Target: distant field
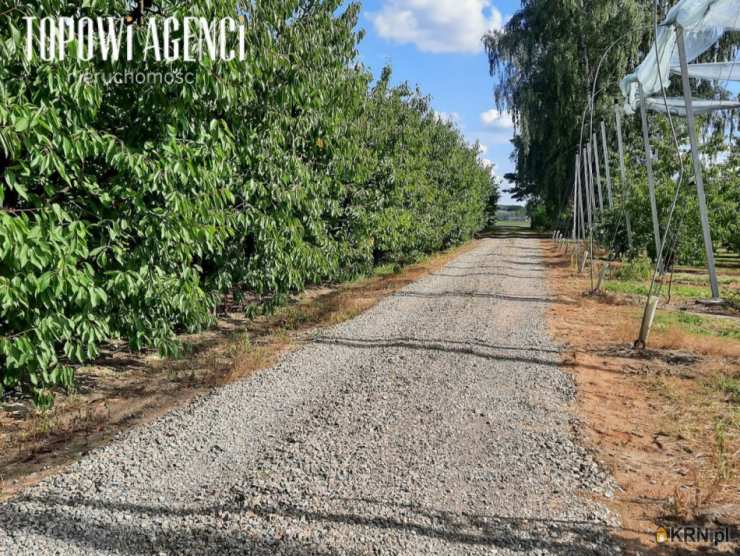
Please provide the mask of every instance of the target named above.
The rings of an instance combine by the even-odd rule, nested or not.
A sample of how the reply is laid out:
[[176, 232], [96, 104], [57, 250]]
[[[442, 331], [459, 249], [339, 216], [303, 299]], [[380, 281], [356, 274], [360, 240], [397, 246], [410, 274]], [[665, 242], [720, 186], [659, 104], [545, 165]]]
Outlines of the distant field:
[[514, 220], [510, 221], [498, 221], [494, 224], [496, 228], [505, 228], [509, 227], [522, 228], [530, 228], [531, 224], [529, 220]]
[[525, 207], [518, 205], [500, 205], [496, 213], [496, 222], [495, 227], [505, 227], [528, 228], [530, 227], [531, 222]]

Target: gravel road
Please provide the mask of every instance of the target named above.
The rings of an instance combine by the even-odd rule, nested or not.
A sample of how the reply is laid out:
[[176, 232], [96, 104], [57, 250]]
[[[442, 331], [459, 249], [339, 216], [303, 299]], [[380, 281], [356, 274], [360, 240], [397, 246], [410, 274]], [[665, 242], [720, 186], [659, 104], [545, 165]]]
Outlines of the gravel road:
[[578, 443], [568, 405], [574, 398], [574, 382], [558, 367], [558, 348], [548, 336], [543, 313], [554, 300], [547, 289], [537, 240], [521, 238], [484, 239], [481, 245], [349, 322], [317, 332], [312, 342], [256, 376], [220, 389], [144, 427], [136, 428], [0, 508], [0, 554], [614, 554], [619, 552], [605, 531], [615, 518], [589, 496], [591, 492], [610, 493], [611, 481]]

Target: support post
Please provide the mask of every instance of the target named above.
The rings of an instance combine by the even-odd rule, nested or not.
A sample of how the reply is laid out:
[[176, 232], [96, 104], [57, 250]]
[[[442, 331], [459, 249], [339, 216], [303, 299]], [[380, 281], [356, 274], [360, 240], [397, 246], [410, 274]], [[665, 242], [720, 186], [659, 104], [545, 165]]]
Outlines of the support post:
[[615, 109], [616, 125], [618, 144], [618, 149], [620, 168], [621, 194], [622, 205], [625, 215], [625, 220], [628, 243], [630, 250], [633, 248], [631, 223], [627, 203], [629, 196], [629, 189], [626, 178], [623, 141], [621, 123], [621, 113], [619, 105], [615, 104]]
[[606, 261], [602, 267], [599, 273], [596, 287], [594, 291], [596, 293], [600, 293], [602, 290], [602, 284], [605, 278], [610, 266], [610, 261]]
[[646, 111], [646, 100], [642, 86], [638, 83], [640, 98], [640, 110], [642, 122], [642, 128], [646, 160], [647, 177], [651, 208], [652, 219], [656, 251], [657, 264], [659, 273], [662, 273], [661, 240], [655, 191], [654, 178], [652, 162], [652, 151], [649, 139], [649, 133], [647, 116]]
[[589, 153], [591, 148], [587, 147], [584, 150], [584, 183], [587, 212], [586, 210], [587, 218], [587, 225], [589, 232], [592, 228], [592, 210], [593, 208], [590, 183], [589, 160], [590, 160]]
[[[594, 227], [596, 220], [596, 212], [595, 195], [593, 185], [593, 169], [592, 146], [590, 141], [587, 146], [588, 164], [588, 192], [590, 196], [589, 213], [589, 226], [587, 255], [589, 260], [590, 280], [591, 289], [593, 289], [594, 283]], [[585, 266], [585, 258], [583, 263]]]
[[571, 238], [574, 243], [577, 238], [577, 218], [578, 214], [579, 174], [579, 153], [577, 153], [575, 160], [574, 188], [573, 205], [573, 219], [572, 234]]
[[598, 142], [596, 133], [593, 133], [592, 139], [594, 163], [595, 169], [595, 175], [596, 187], [598, 194], [599, 207], [599, 211], [600, 215], [604, 212], [604, 204], [601, 180], [599, 153]]
[[649, 295], [642, 321], [639, 336], [635, 343], [635, 349], [644, 349], [647, 345], [648, 338], [653, 324], [659, 299], [657, 296]]
[[601, 128], [602, 142], [604, 161], [608, 200], [608, 205], [610, 210], [613, 209], [613, 201], [611, 177], [609, 153], [608, 149], [607, 140], [606, 127], [604, 121], [601, 121]]
[[586, 182], [592, 216], [592, 221], [596, 222], [596, 199], [594, 187], [593, 170], [593, 155], [591, 142], [589, 141], [586, 148], [587, 173]]
[[702, 168], [698, 148], [698, 141], [696, 133], [692, 99], [688, 73], [688, 65], [685, 47], [683, 28], [676, 25], [677, 42], [679, 53], [684, 99], [685, 100], [688, 131], [690, 140], [695, 178], [703, 236], [707, 259], [707, 264], [710, 277], [710, 284], [713, 301], [720, 301], [720, 296], [713, 247], [708, 219], [708, 214], [704, 189]]
[[584, 200], [582, 180], [582, 176], [581, 171], [584, 163], [584, 159], [582, 153], [579, 154], [578, 192], [578, 201], [579, 223], [579, 235], [580, 239], [585, 239], [585, 227], [584, 204]]

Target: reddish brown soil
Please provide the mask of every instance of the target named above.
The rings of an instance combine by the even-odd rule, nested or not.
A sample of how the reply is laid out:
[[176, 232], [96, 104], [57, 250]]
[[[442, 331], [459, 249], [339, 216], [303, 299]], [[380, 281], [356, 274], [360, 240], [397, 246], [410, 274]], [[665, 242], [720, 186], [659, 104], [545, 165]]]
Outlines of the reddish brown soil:
[[[568, 346], [565, 362], [575, 378], [578, 388], [577, 412], [582, 422], [584, 441], [610, 470], [622, 490], [615, 497], [603, 501], [621, 516], [623, 527], [614, 533], [624, 541], [628, 554], [667, 554], [730, 553], [740, 549], [739, 543], [726, 543], [719, 546], [689, 543], [655, 544], [655, 533], [658, 526], [700, 524], [712, 527], [735, 526], [734, 538], [739, 539], [736, 526], [740, 523], [740, 508], [738, 403], [715, 385], [720, 375], [740, 377], [740, 341], [692, 335], [676, 330], [651, 336], [647, 350], [641, 353], [631, 349], [639, 330], [641, 308], [620, 297], [585, 295], [591, 285], [587, 275], [578, 275], [567, 256], [550, 241], [543, 241], [551, 286], [559, 297], [577, 300], [577, 304], [557, 304], [548, 312], [551, 332]], [[717, 436], [716, 427], [719, 421], [725, 423], [722, 436]]]

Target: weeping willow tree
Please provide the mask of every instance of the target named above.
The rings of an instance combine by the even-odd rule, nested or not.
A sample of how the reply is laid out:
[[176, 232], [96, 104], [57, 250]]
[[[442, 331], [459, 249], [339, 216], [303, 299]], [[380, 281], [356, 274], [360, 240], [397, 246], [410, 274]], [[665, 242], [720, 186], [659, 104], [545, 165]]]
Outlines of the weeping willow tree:
[[[521, 8], [502, 29], [490, 32], [484, 38], [491, 74], [495, 81], [494, 92], [497, 109], [510, 111], [517, 127], [512, 156], [516, 170], [508, 176], [515, 197], [533, 204], [545, 222], [553, 225], [568, 205], [572, 191], [575, 155], [580, 141], [586, 142], [602, 120], [614, 127], [614, 104], [624, 102], [618, 87], [619, 80], [639, 64], [652, 44], [655, 22], [661, 20], [677, 0], [522, 0]], [[706, 154], [710, 159], [713, 151], [733, 151], [738, 114], [716, 114], [700, 119], [704, 138], [722, 131], [724, 147], [708, 141]], [[673, 138], [662, 115], [650, 115], [653, 147], [664, 151], [669, 158], [676, 157]], [[733, 60], [737, 55], [738, 33], [728, 34], [698, 61]], [[639, 117], [634, 116], [623, 123], [628, 154], [640, 156], [642, 148]], [[729, 94], [722, 84], [702, 81], [694, 85], [698, 96], [727, 98]], [[674, 75], [668, 89], [669, 96], [681, 96], [680, 81]], [[676, 161], [669, 161], [668, 177], [675, 175]], [[593, 92], [595, 101], [591, 111], [588, 103]], [[676, 124], [682, 136], [683, 121]], [[630, 187], [640, 187], [645, 184], [632, 182]]]
[[[511, 112], [518, 131], [513, 141], [516, 172], [508, 177], [513, 185], [512, 192], [516, 198], [529, 200], [542, 204], [550, 221], [554, 220], [567, 201], [574, 170], [574, 159], [581, 134], [586, 141], [593, 125], [613, 114], [611, 107], [618, 94], [617, 81], [636, 63], [649, 17], [642, 0], [523, 0], [522, 6], [501, 30], [493, 31], [483, 38], [490, 63], [490, 71], [496, 82], [494, 92], [497, 108]], [[593, 116], [585, 111], [597, 72], [596, 87], [598, 94]]]

